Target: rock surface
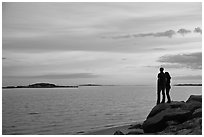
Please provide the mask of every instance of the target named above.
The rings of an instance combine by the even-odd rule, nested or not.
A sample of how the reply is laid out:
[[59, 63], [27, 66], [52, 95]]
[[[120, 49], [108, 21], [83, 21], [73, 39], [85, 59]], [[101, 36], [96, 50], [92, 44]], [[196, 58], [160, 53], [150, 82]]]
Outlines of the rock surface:
[[151, 111], [144, 122], [141, 124], [132, 125], [128, 128], [132, 131], [124, 134], [131, 135], [145, 134], [150, 135], [201, 135], [202, 133], [202, 96], [200, 95], [191, 95], [187, 101], [186, 102], [182, 101], [177, 101], [169, 103], [165, 103], [156, 105]]
[[176, 109], [178, 108], [174, 109], [176, 108], [171, 109], [167, 108], [169, 109], [164, 110], [156, 115], [152, 117], [147, 119], [148, 120], [145, 120], [142, 126], [145, 133], [152, 133], [161, 131], [166, 127], [167, 127], [168, 124], [165, 122], [170, 121], [175, 121], [173, 120], [181, 122], [185, 121], [191, 116], [191, 112], [186, 110]]
[[[147, 117], [142, 126], [143, 129], [145, 133], [151, 133], [160, 132], [162, 131], [169, 126], [171, 126], [171, 124], [169, 125], [170, 122], [169, 121], [173, 122], [174, 124], [176, 123], [180, 124], [186, 121], [190, 120], [194, 118], [198, 118], [202, 116], [202, 96], [195, 95], [191, 95], [189, 99], [185, 102], [175, 102], [160, 104], [154, 107], [150, 113]], [[184, 131], [180, 133], [183, 133], [188, 134], [187, 130]]]
[[203, 103], [202, 102], [202, 96], [200, 95], [191, 95], [187, 101], [186, 100], [187, 104], [189, 102], [195, 101]]

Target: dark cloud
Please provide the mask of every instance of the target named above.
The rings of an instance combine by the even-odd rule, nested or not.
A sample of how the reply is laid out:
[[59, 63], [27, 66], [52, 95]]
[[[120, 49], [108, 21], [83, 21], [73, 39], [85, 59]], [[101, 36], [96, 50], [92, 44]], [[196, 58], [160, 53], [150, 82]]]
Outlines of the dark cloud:
[[158, 59], [158, 62], [167, 63], [165, 64], [169, 66], [167, 67], [171, 67], [171, 66], [175, 68], [183, 67], [193, 69], [202, 69], [202, 54], [201, 52], [197, 52], [195, 53], [185, 54], [171, 55], [167, 55], [163, 56]]
[[2, 57], [2, 60], [4, 60], [8, 58]]
[[175, 76], [174, 79], [181, 80], [202, 80], [202, 75], [188, 75], [184, 76]]
[[202, 34], [202, 29], [200, 27], [196, 27], [194, 30], [195, 33], [199, 33]]
[[176, 34], [177, 33], [173, 30], [168, 30], [163, 32], [149, 33], [145, 33], [133, 34], [129, 35], [131, 34], [125, 35], [114, 36], [111, 38], [116, 39], [124, 38], [128, 38], [135, 37], [133, 38], [142, 37], [150, 37], [148, 36], [157, 37], [167, 37], [171, 38], [172, 36]]
[[90, 73], [71, 73], [69, 74], [46, 74], [42, 75], [28, 76], [30, 75], [26, 76], [4, 76], [7, 78], [25, 78], [36, 79], [34, 78], [41, 79], [71, 79], [86, 78], [95, 78], [100, 76], [98, 75], [97, 75]]
[[182, 29], [180, 29], [176, 32], [184, 36], [186, 34], [191, 33], [191, 30], [189, 30], [181, 28]]
[[158, 37], [167, 37], [171, 38], [172, 36], [176, 34], [177, 33], [173, 30], [168, 30], [168, 31], [153, 33], [148, 33], [144, 34], [146, 33], [142, 34], [133, 34], [134, 37], [145, 37], [149, 36]]
[[154, 34], [153, 36], [158, 37], [167, 37], [171, 38], [172, 36], [176, 34], [177, 33], [173, 30], [167, 30], [169, 31], [155, 33]]
[[[186, 29], [182, 28], [177, 31], [173, 30], [169, 30], [162, 32], [157, 32], [145, 33], [131, 34], [127, 34], [115, 36], [110, 37], [114, 39], [128, 38], [132, 38], [145, 37], [151, 37], [149, 36], [156, 37], [165, 37], [172, 38], [174, 35], [179, 34], [183, 36], [187, 34], [192, 32], [193, 31]], [[194, 32], [197, 33], [201, 33], [202, 35], [202, 28], [201, 30], [198, 26], [197, 28], [195, 28]], [[102, 38], [107, 38], [103, 36]]]

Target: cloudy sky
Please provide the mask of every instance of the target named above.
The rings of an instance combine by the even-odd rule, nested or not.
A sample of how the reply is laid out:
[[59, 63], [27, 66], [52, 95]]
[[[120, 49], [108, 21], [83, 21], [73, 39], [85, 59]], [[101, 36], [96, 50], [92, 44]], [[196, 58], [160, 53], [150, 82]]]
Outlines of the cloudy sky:
[[2, 46], [3, 86], [12, 85], [25, 85], [37, 82], [49, 82], [61, 85], [67, 85], [87, 83], [110, 84], [155, 85], [159, 67], [162, 66], [169, 72], [172, 77], [172, 83], [200, 83], [202, 76], [202, 4], [200, 3], [72, 3], [3, 3], [3, 42]]

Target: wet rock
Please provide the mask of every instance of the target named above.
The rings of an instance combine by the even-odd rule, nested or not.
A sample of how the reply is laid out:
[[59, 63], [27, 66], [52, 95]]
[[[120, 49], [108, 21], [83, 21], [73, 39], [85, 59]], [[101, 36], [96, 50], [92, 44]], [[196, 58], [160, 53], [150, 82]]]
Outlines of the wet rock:
[[119, 130], [118, 130], [113, 134], [116, 135], [124, 135], [124, 133]]

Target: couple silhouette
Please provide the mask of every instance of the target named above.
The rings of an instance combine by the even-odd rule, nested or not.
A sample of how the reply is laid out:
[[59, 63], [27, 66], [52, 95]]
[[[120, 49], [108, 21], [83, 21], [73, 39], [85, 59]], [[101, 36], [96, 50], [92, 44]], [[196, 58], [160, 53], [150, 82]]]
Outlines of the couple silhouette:
[[160, 73], [158, 74], [157, 87], [157, 104], [160, 104], [160, 94], [162, 91], [162, 99], [161, 103], [165, 103], [165, 92], [166, 90], [166, 95], [168, 100], [167, 103], [170, 103], [171, 101], [171, 99], [169, 93], [171, 87], [170, 84], [170, 80], [171, 78], [169, 73], [167, 72], [164, 73], [164, 68], [161, 67], [160, 69]]

